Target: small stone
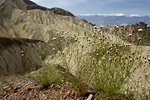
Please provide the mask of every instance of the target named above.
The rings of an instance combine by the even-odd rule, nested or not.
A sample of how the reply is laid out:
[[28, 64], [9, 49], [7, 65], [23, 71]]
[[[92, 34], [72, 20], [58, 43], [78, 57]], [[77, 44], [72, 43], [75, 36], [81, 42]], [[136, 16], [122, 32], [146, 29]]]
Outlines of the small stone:
[[6, 86], [2, 88], [7, 89], [10, 88], [8, 87], [10, 86]]
[[54, 88], [55, 86], [55, 84], [53, 84], [49, 87]]
[[67, 92], [67, 96], [71, 96], [69, 95], [73, 92], [69, 91]]
[[86, 99], [88, 100], [92, 100], [93, 96], [93, 94], [90, 94], [88, 98]]

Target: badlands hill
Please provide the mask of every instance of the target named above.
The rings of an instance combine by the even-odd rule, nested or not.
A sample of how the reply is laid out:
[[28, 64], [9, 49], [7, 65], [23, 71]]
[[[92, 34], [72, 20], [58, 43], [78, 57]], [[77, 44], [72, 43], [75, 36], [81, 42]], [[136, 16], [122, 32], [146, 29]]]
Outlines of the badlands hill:
[[141, 23], [133, 24], [134, 25], [123, 24], [118, 26], [104, 25], [102, 26], [104, 31], [108, 33], [108, 34], [112, 34], [118, 36], [122, 39], [131, 43], [137, 44], [140, 40], [140, 45], [142, 45], [149, 46], [150, 44], [150, 26], [144, 23], [145, 22], [139, 22]]
[[[54, 41], [53, 43], [53, 38], [57, 38], [57, 40], [60, 40], [65, 41], [69, 36], [70, 38], [75, 34], [79, 34], [83, 35], [85, 33], [89, 34], [93, 32], [93, 26], [83, 21], [72, 16], [64, 16], [53, 13], [54, 12], [58, 12], [56, 8], [50, 9], [53, 11], [36, 9], [30, 10], [32, 9], [28, 10], [27, 9], [29, 5], [26, 5], [26, 3], [31, 5], [32, 4], [36, 5], [37, 4], [30, 2], [32, 1], [24, 0], [1, 0], [0, 3], [0, 36], [2, 40], [4, 38], [5, 43], [7, 42], [6, 40], [14, 42], [6, 47], [3, 45], [3, 41], [0, 41], [2, 46], [2, 50], [1, 48], [0, 51], [3, 55], [0, 55], [0, 67], [2, 73], [3, 71], [5, 75], [10, 73], [12, 69], [12, 73], [15, 72], [23, 72], [20, 70], [16, 70], [17, 66], [19, 66], [23, 68], [19, 68], [21, 69], [25, 69], [23, 67], [28, 65], [28, 64], [32, 64], [31, 65], [30, 67], [34, 66], [34, 68], [37, 64], [33, 64], [40, 61], [44, 60], [40, 58], [41, 57], [36, 58], [37, 55], [40, 56], [42, 55], [35, 54], [34, 51], [30, 50], [31, 49], [35, 49], [37, 50], [35, 52], [39, 51], [38, 53], [43, 51], [37, 49], [40, 46], [36, 47], [39, 43], [38, 41], [43, 41], [43, 43], [39, 45], [43, 46], [42, 47], [46, 45], [46, 48], [43, 48], [44, 52], [42, 53], [47, 54], [53, 54], [52, 48], [56, 47], [56, 45]], [[34, 40], [32, 41], [34, 42], [24, 41], [23, 44], [25, 45], [29, 48], [28, 51], [24, 50], [26, 48], [22, 47], [19, 46], [23, 46], [15, 42], [15, 40], [22, 41], [22, 38], [31, 39], [30, 41]], [[21, 55], [20, 53], [22, 49], [25, 53], [29, 53], [30, 54], [24, 55], [31, 60], [29, 61], [26, 62], [23, 57], [20, 59]], [[66, 32], [68, 35], [64, 37], [63, 33]], [[12, 46], [14, 46], [14, 48], [18, 48], [17, 51], [14, 50]], [[8, 57], [9, 58], [10, 58], [10, 61], [6, 61]], [[38, 64], [39, 65], [38, 66], [42, 67], [42, 64]], [[16, 56], [15, 54], [14, 56], [14, 52], [17, 52]], [[12, 40], [11, 38], [16, 38]], [[32, 55], [31, 59], [30, 58], [31, 54]], [[15, 61], [11, 61], [11, 59], [14, 60]], [[11, 55], [13, 57], [11, 58], [10, 57]], [[11, 66], [11, 69], [8, 68]], [[65, 45], [63, 45], [64, 49]], [[24, 63], [21, 61], [25, 61]], [[64, 42], [61, 43], [65, 44]], [[24, 66], [22, 66], [23, 63]], [[63, 34], [58, 34], [61, 33]]]

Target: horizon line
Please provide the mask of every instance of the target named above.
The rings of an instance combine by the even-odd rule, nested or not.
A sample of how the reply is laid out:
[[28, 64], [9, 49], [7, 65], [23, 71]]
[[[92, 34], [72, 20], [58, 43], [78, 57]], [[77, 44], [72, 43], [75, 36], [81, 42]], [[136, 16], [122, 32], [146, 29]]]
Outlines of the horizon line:
[[97, 13], [99, 14], [75, 14], [75, 16], [97, 16], [95, 15], [100, 16], [119, 16], [117, 17], [121, 16], [132, 17], [143, 17], [147, 16], [150, 17], [149, 15], [144, 15], [132, 14], [126, 15], [128, 14], [118, 13], [108, 13], [110, 14], [106, 13], [108, 14], [101, 13], [103, 14]]

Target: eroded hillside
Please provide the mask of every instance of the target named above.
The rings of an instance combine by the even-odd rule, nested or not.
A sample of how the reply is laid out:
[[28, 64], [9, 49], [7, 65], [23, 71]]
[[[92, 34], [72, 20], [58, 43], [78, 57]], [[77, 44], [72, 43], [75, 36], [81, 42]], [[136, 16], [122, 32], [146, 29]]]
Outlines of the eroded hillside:
[[123, 40], [127, 41], [134, 44], [149, 46], [150, 44], [150, 26], [144, 23], [145, 22], [141, 22], [133, 25], [124, 24], [117, 26], [105, 25], [103, 26], [103, 30], [109, 34], [112, 34], [118, 36]]
[[[18, 1], [16, 0], [16, 5], [13, 5], [13, 1], [12, 0], [8, 0], [10, 1], [5, 0], [6, 2], [5, 1], [2, 5], [1, 3], [1, 11], [0, 15], [1, 23], [1, 36], [6, 37], [18, 37], [34, 39], [38, 39], [46, 41], [50, 40], [51, 34], [55, 34], [57, 32], [66, 31], [64, 32], [69, 32], [72, 34], [78, 33], [82, 34], [85, 32], [89, 33], [92, 32], [92, 26], [76, 18], [65, 16], [57, 15], [49, 11], [34, 10], [26, 11], [25, 3], [23, 1], [19, 1], [19, 6], [17, 6]], [[8, 1], [11, 5], [7, 6]], [[20, 9], [19, 7], [20, 5]]]
[[[0, 37], [15, 38], [16, 38], [21, 41], [23, 40], [19, 38], [21, 38], [32, 39], [36, 40], [40, 41], [39, 40], [43, 41], [47, 43], [47, 47], [44, 47], [48, 50], [46, 50], [46, 54], [55, 54], [58, 50], [58, 49], [54, 40], [56, 38], [57, 42], [59, 40], [61, 40], [63, 49], [65, 46], [66, 48], [66, 42], [65, 42], [69, 37], [72, 41], [73, 44], [74, 40], [72, 37], [74, 34], [78, 34], [82, 35], [85, 33], [89, 34], [92, 33], [93, 29], [92, 26], [85, 22], [84, 22], [81, 20], [74, 17], [67, 16], [63, 16], [59, 15], [47, 10], [48, 11], [39, 10], [37, 9], [33, 10], [29, 10], [29, 11], [26, 9], [27, 7], [24, 1], [20, 0], [4, 0], [0, 1]], [[33, 49], [32, 46], [28, 46], [29, 53], [29, 55], [35, 54], [33, 53], [36, 51], [29, 50], [29, 49]], [[7, 73], [6, 68], [6, 64], [2, 64], [1, 67], [1, 68], [5, 69], [4, 73]], [[9, 54], [3, 54], [3, 56], [1, 56], [1, 59], [5, 59], [4, 56], [7, 58], [9, 58]], [[15, 51], [10, 45], [10, 48], [9, 49], [15, 52], [20, 53], [20, 51]], [[14, 65], [15, 66], [11, 66], [11, 68], [12, 70], [16, 70], [17, 67]], [[17, 56], [18, 54], [12, 56], [16, 58], [14, 62], [17, 63]], [[7, 66], [8, 70], [10, 66], [13, 62], [9, 62], [9, 64]], [[23, 44], [21, 45], [17, 45], [18, 47], [16, 48], [21, 48], [20, 46], [25, 45]], [[52, 50], [55, 46], [56, 51], [55, 53], [53, 50]], [[24, 66], [28, 66], [28, 64], [26, 62]], [[24, 69], [22, 65], [23, 64], [17, 65], [22, 67]], [[28, 41], [24, 41], [26, 45], [26, 42], [28, 45]], [[34, 63], [34, 59], [33, 59], [31, 59], [31, 63], [33, 61]], [[25, 53], [27, 53], [28, 51], [24, 50]], [[7, 62], [2, 60], [2, 62], [7, 63]], [[2, 51], [7, 51], [7, 47], [5, 50]], [[8, 39], [8, 41], [11, 41], [11, 39]], [[35, 64], [28, 63], [32, 65], [31, 66]], [[69, 34], [64, 36], [64, 34]], [[2, 38], [0, 39], [4, 39], [6, 38]], [[40, 52], [42, 52], [41, 49]], [[37, 63], [39, 63], [38, 60]], [[39, 58], [34, 58], [37, 59]], [[8, 73], [10, 72], [9, 70]]]

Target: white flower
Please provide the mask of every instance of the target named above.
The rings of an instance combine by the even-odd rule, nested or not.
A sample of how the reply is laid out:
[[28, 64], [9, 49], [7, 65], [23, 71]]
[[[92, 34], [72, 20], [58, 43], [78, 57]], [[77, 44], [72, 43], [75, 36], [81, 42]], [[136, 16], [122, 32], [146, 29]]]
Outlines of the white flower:
[[148, 61], [150, 61], [150, 58], [148, 58]]
[[131, 44], [128, 44], [128, 46], [131, 46]]
[[21, 53], [24, 53], [23, 49], [22, 51], [21, 49]]
[[56, 38], [54, 36], [52, 40], [56, 40]]
[[75, 41], [79, 40], [77, 39], [79, 38], [75, 38]]
[[109, 57], [109, 61], [112, 61], [111, 57], [110, 59]]
[[103, 26], [103, 25], [101, 25], [100, 27], [102, 30]]
[[142, 32], [144, 30], [142, 29], [138, 29], [139, 32]]
[[120, 27], [116, 25], [113, 27], [118, 29]]
[[132, 66], [135, 68], [137, 68], [137, 66]]
[[94, 29], [98, 29], [98, 27], [96, 26], [94, 26]]
[[55, 48], [52, 48], [53, 51], [55, 51]]
[[34, 34], [36, 31], [33, 31]]
[[55, 34], [58, 35], [60, 33], [58, 32]]
[[94, 33], [93, 35], [92, 33], [92, 37], [95, 37]]
[[22, 58], [24, 55], [25, 54], [21, 54]]
[[107, 55], [108, 54], [111, 52], [107, 51]]
[[138, 38], [138, 41], [141, 41], [141, 38]]
[[131, 33], [127, 36], [131, 37], [133, 35]]
[[67, 33], [68, 32], [64, 32], [65, 36]]
[[103, 60], [105, 60], [105, 57], [103, 57]]
[[52, 44], [49, 44], [49, 46], [52, 46]]

